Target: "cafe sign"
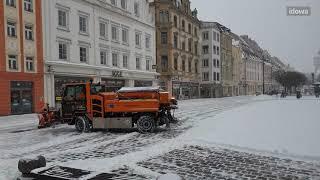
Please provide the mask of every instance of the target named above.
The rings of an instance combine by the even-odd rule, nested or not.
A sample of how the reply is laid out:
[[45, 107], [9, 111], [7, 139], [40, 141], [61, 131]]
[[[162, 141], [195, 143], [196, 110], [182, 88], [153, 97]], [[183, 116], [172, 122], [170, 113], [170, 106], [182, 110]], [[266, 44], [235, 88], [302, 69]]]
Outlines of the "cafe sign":
[[123, 77], [122, 72], [120, 71], [112, 71], [112, 77]]

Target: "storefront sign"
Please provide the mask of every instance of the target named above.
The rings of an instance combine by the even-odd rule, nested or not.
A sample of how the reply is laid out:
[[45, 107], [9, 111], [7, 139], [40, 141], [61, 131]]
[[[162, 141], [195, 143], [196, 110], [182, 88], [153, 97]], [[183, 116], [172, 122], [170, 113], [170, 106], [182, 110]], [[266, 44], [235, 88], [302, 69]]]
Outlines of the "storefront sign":
[[112, 77], [123, 77], [122, 74], [122, 72], [120, 71], [112, 71]]

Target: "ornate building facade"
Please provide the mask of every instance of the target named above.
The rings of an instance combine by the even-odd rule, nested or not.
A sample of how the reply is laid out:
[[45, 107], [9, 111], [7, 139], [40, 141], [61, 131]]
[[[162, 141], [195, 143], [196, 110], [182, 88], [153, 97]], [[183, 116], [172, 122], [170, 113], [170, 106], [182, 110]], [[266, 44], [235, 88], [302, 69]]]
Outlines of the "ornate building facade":
[[168, 90], [172, 95], [180, 99], [199, 98], [199, 73], [200, 75], [199, 66], [199, 60], [200, 56], [199, 47], [199, 36], [200, 22], [197, 17], [197, 10], [191, 11], [190, 6], [190, 0], [175, 0], [169, 1], [159, 0], [155, 0], [151, 5], [155, 10], [156, 34], [156, 46], [157, 50], [156, 54], [157, 64], [157, 70], [160, 74], [160, 86], [164, 89]]

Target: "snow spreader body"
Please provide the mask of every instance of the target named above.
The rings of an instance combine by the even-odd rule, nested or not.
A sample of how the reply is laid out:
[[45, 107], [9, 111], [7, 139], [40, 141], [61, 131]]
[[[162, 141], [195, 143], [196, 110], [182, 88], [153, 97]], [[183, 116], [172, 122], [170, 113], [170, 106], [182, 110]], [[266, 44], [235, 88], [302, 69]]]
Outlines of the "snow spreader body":
[[82, 132], [86, 132], [92, 129], [124, 129], [137, 128], [142, 133], [153, 132], [156, 127], [164, 125], [169, 126], [170, 122], [174, 122], [176, 121], [172, 114], [172, 110], [177, 109], [177, 101], [166, 92], [161, 91], [159, 88], [149, 87], [123, 88], [116, 92], [104, 92], [104, 86], [99, 84], [85, 83], [78, 83], [74, 84], [66, 84], [62, 98], [61, 119], [71, 125], [75, 125], [77, 131]]

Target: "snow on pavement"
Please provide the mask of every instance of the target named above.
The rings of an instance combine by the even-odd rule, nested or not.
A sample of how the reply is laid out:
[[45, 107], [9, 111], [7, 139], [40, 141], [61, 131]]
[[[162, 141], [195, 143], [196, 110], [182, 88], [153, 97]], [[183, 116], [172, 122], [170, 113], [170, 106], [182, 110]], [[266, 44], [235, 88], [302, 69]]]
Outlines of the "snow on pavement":
[[319, 129], [320, 125], [319, 115], [320, 101], [308, 97], [299, 101], [290, 97], [286, 100], [281, 99], [273, 101], [266, 101], [249, 104], [231, 110], [225, 111], [214, 118], [210, 117], [198, 123], [196, 127], [187, 132], [184, 136], [191, 140], [209, 143], [230, 145], [235, 146], [263, 151], [271, 151], [277, 153], [294, 155], [310, 157], [312, 159], [320, 159], [320, 145], [319, 141], [320, 133]]
[[[162, 173], [157, 170], [143, 167], [138, 164], [154, 157], [160, 157], [169, 152], [174, 152], [193, 144], [216, 146], [232, 145], [244, 150], [249, 148], [261, 151], [279, 151], [288, 154], [308, 155], [313, 157], [318, 155], [316, 141], [309, 143], [309, 138], [315, 140], [320, 134], [314, 130], [320, 124], [315, 120], [310, 120], [318, 115], [314, 106], [319, 106], [319, 101], [310, 97], [305, 98], [299, 101], [291, 97], [284, 99], [268, 96], [260, 96], [256, 97], [249, 96], [245, 97], [235, 97], [216, 99], [200, 99], [179, 101], [179, 109], [175, 113], [179, 120], [178, 125], [173, 125], [169, 131], [161, 131], [151, 134], [140, 134], [136, 132], [121, 133], [105, 132], [97, 132], [86, 134], [80, 134], [76, 133], [73, 126], [62, 125], [52, 128], [38, 130], [36, 115], [0, 117], [0, 179], [12, 179], [19, 176], [17, 169], [17, 163], [20, 158], [43, 155], [47, 158], [49, 166], [58, 165], [101, 172], [109, 172], [128, 168], [146, 177], [155, 177]], [[289, 129], [287, 119], [283, 118], [288, 113], [294, 112], [289, 116], [291, 121]], [[300, 109], [310, 112], [297, 115]], [[292, 136], [297, 143], [290, 141]], [[271, 108], [276, 113], [269, 113]], [[301, 131], [294, 133], [299, 127]], [[256, 117], [261, 113], [263, 117]], [[303, 147], [298, 147], [300, 142]], [[309, 118], [301, 118], [302, 115]], [[173, 173], [183, 173], [178, 171]]]

